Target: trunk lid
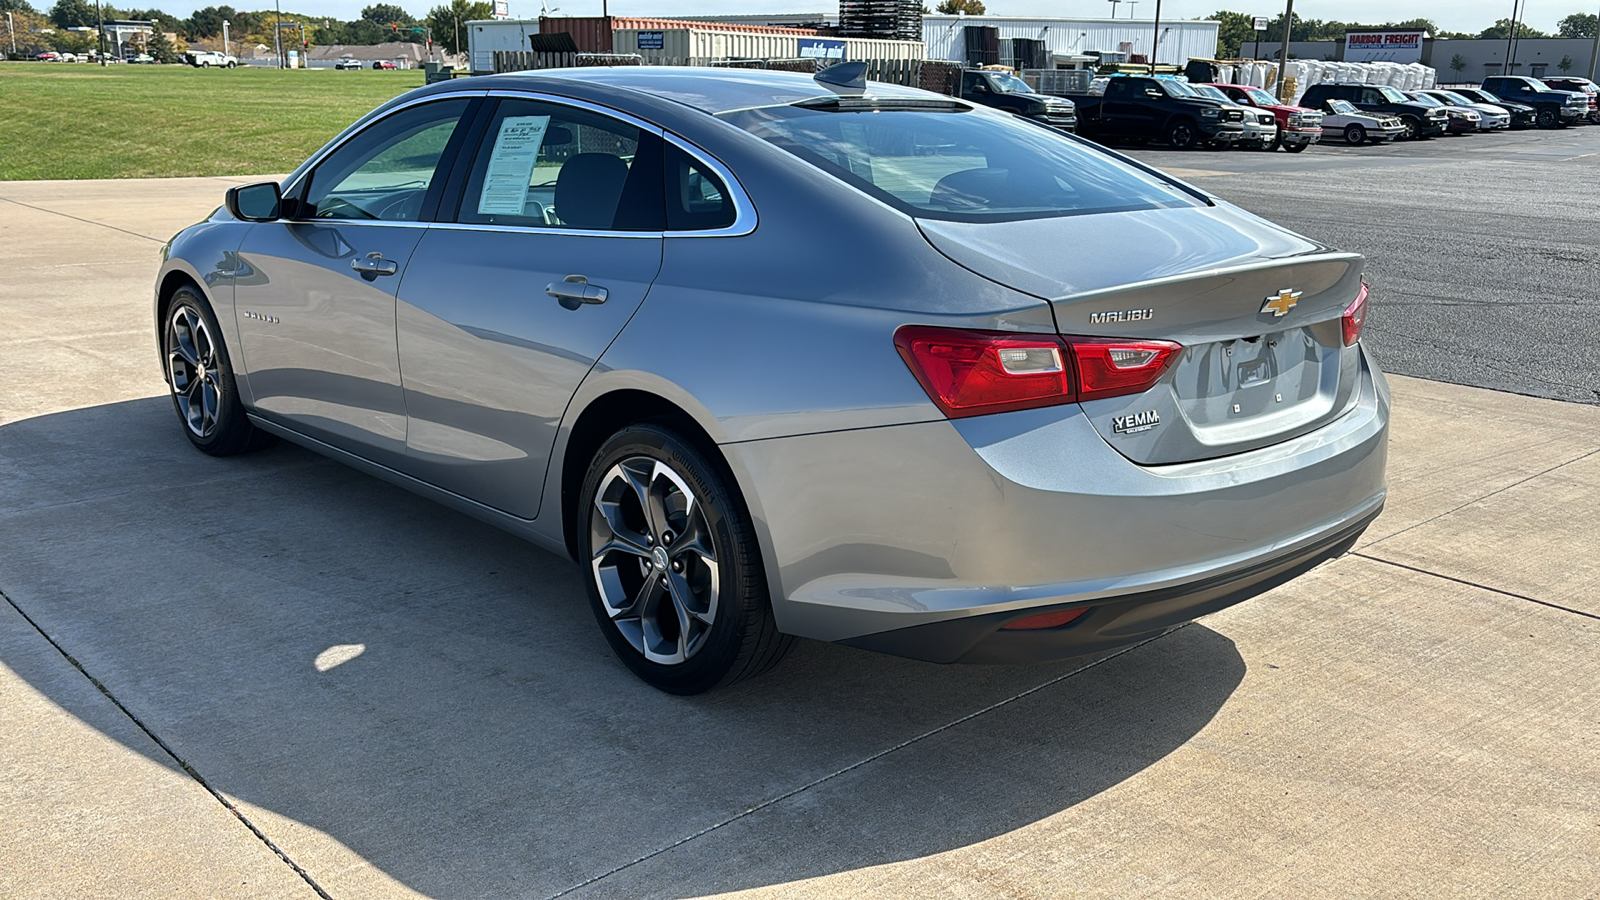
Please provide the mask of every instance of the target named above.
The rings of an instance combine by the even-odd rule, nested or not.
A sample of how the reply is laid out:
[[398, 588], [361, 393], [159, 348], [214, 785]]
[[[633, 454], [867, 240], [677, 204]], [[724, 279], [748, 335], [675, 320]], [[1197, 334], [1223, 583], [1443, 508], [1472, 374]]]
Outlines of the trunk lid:
[[1226, 204], [1210, 208], [1168, 209], [977, 224], [919, 219], [925, 238], [944, 255], [979, 275], [1048, 300], [1063, 335], [1154, 339], [1178, 342], [1184, 347], [1159, 381], [1144, 393], [1087, 401], [1081, 406], [1105, 441], [1131, 460], [1146, 466], [1186, 462], [1253, 450], [1305, 434], [1337, 418], [1354, 404], [1360, 364], [1357, 350], [1344, 347], [1340, 316], [1360, 291], [1361, 256], [1334, 251]]

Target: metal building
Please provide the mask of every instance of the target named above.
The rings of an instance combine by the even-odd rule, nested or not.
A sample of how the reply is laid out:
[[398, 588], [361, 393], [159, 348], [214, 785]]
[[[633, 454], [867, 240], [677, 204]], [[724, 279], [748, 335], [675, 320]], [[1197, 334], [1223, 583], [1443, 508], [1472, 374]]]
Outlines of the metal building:
[[[1095, 51], [1108, 61], [1121, 61], [1115, 54], [1148, 56], [1155, 35], [1153, 19], [1047, 18], [1026, 18], [995, 16], [924, 15], [923, 36], [929, 59], [969, 62], [968, 46], [982, 48], [995, 38], [1001, 47], [1016, 39], [1044, 41], [1046, 54], [1061, 64]], [[1164, 20], [1156, 62], [1181, 66], [1191, 58], [1215, 58], [1217, 51], [1219, 23], [1211, 20]]]

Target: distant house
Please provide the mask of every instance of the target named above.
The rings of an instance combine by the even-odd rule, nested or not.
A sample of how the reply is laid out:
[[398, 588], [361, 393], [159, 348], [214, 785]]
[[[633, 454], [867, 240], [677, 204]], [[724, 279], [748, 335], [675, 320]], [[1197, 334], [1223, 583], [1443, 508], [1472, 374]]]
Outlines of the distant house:
[[363, 63], [362, 68], [370, 68], [373, 62], [391, 62], [402, 68], [420, 68], [428, 59], [426, 46], [420, 44], [404, 42], [389, 42], [375, 45], [341, 45], [337, 44], [312, 47], [307, 53], [306, 63], [309, 68], [331, 68], [343, 60], [348, 59]]

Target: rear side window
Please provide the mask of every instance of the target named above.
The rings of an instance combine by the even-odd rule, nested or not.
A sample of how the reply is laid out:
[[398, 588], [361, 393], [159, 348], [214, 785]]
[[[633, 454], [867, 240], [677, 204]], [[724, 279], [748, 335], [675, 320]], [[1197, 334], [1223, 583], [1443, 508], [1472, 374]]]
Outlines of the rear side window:
[[456, 220], [463, 223], [597, 231], [662, 231], [664, 214], [661, 196], [661, 139], [632, 125], [595, 112], [538, 101], [509, 99], [501, 101], [484, 132], [462, 194]]
[[847, 183], [912, 216], [966, 222], [1000, 221], [1116, 211], [1203, 205], [1198, 198], [1174, 184], [1118, 160], [1107, 153], [1051, 129], [1011, 117], [964, 109], [837, 109], [782, 106], [726, 113], [721, 118], [790, 152]]
[[670, 143], [664, 147], [667, 227], [671, 231], [694, 231], [716, 229], [731, 226], [736, 218], [736, 210], [726, 184], [706, 165]]

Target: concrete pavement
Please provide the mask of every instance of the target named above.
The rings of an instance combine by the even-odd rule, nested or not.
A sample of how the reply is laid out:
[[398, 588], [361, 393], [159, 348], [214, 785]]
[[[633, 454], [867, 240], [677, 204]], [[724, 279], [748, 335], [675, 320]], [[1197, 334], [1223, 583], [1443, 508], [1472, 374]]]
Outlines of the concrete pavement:
[[0, 747], [0, 897], [642, 897], [742, 892], [768, 897], [1345, 896], [1593, 897], [1600, 889], [1600, 434], [1600, 409], [1397, 377], [1389, 507], [1354, 553], [1267, 595], [1107, 659], [1040, 667], [937, 667], [807, 641], [770, 676], [705, 698], [670, 698], [640, 685], [614, 660], [586, 610], [576, 567], [484, 526], [289, 445], [226, 461], [196, 455], [178, 431], [157, 367], [147, 300], [160, 242], [219, 203], [226, 179], [0, 184]]

